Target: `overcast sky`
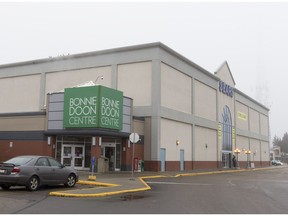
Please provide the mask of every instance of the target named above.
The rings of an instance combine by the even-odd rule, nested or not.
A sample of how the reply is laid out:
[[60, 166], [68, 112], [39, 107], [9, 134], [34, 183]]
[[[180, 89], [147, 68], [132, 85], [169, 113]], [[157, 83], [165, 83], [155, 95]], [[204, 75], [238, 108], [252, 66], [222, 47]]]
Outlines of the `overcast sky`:
[[4, 64], [67, 54], [72, 54], [160, 41], [174, 50], [212, 73], [214, 73], [224, 61], [228, 62], [230, 68], [236, 84], [236, 88], [270, 108], [270, 118], [271, 140], [276, 135], [281, 138], [288, 129], [288, 117], [287, 113], [288, 103], [287, 95], [288, 77], [288, 2], [284, 1], [276, 3], [270, 2], [205, 2], [154, 2], [90, 2], [45, 2], [17, 2], [11, 3], [1, 1], [0, 6], [0, 64]]

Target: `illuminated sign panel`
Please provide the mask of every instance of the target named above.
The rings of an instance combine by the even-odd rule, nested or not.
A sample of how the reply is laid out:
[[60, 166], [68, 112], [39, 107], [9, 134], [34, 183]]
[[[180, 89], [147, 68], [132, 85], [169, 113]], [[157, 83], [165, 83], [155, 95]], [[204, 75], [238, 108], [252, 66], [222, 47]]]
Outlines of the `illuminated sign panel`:
[[239, 111], [238, 112], [238, 119], [240, 119], [246, 121], [247, 119], [247, 114], [243, 113]]
[[90, 87], [66, 88], [64, 94], [64, 128], [104, 128], [122, 130], [123, 106], [123, 92], [112, 89], [102, 86], [92, 86]]

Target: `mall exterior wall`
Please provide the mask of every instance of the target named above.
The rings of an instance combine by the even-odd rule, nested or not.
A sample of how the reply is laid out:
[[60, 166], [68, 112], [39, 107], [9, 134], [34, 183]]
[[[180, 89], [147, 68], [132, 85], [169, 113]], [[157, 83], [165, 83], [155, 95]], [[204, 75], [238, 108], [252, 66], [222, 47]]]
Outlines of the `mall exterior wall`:
[[[264, 166], [269, 165], [269, 109], [242, 92], [235, 88], [235, 82], [227, 62], [224, 62], [214, 74], [209, 72], [163, 44], [153, 43], [107, 50], [65, 56], [10, 64], [0, 66], [0, 98], [7, 98], [7, 102], [0, 104], [0, 148], [5, 152], [9, 152], [9, 143], [13, 141], [13, 134], [25, 131], [42, 134], [36, 139], [40, 147], [38, 153], [56, 155], [52, 145], [47, 144], [48, 136], [56, 145], [57, 134], [52, 135], [50, 130], [53, 124], [50, 118], [49, 97], [65, 89], [77, 86], [88, 81], [97, 81], [97, 84], [121, 91], [125, 96], [133, 100], [132, 112], [133, 118], [131, 127], [124, 132], [115, 134], [112, 130], [101, 134], [82, 134], [91, 138], [95, 135], [98, 147], [102, 136], [121, 138], [121, 156], [122, 170], [130, 170], [132, 165], [131, 146], [128, 139], [130, 132], [138, 132], [141, 136], [141, 140], [136, 151], [137, 157], [145, 162], [145, 169], [155, 171], [172, 171], [212, 168], [231, 168], [231, 158], [236, 148], [242, 150], [239, 155], [240, 166], [246, 166], [247, 156], [243, 150], [251, 150], [250, 160], [257, 166]], [[101, 156], [101, 149], [91, 146], [91, 155]], [[223, 115], [229, 116], [229, 122], [223, 122]], [[23, 146], [28, 146], [25, 139], [19, 137], [19, 141], [23, 141]], [[6, 155], [0, 154], [0, 160], [6, 159]], [[22, 154], [17, 150], [13, 155]], [[62, 130], [62, 122], [57, 129]], [[103, 75], [104, 79], [98, 79]]]

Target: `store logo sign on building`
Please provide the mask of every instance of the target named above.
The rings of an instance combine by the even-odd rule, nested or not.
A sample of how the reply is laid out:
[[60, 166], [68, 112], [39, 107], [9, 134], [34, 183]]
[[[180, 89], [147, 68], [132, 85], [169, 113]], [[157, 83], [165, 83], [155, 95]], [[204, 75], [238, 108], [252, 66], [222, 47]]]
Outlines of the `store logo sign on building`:
[[123, 92], [112, 89], [102, 86], [94, 86], [90, 87], [69, 88], [65, 89], [64, 98], [64, 128], [105, 128], [121, 130], [122, 129], [123, 107]]
[[219, 81], [219, 91], [223, 93], [224, 94], [229, 95], [227, 96], [233, 97], [234, 92], [233, 88], [224, 82], [223, 81]]

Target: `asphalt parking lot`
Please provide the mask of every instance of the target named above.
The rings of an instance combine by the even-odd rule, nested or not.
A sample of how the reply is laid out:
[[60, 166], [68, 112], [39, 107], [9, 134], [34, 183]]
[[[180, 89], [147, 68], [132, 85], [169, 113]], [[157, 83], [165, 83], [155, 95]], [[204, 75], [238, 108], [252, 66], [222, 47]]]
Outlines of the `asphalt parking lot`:
[[[60, 191], [66, 188], [62, 186], [40, 188], [40, 190], [35, 192], [28, 192], [23, 188], [17, 188], [7, 191], [0, 190], [0, 209], [1, 213], [59, 213], [77, 213], [81, 214], [88, 213], [155, 213], [217, 213], [221, 214], [228, 213], [254, 213], [265, 214], [288, 213], [287, 203], [288, 195], [288, 166], [283, 166], [265, 170], [239, 172], [182, 177], [151, 178], [144, 180], [150, 185], [151, 189], [147, 191], [95, 198], [82, 198], [60, 197], [49, 196], [50, 191]], [[88, 187], [84, 185], [75, 185], [79, 187]]]

